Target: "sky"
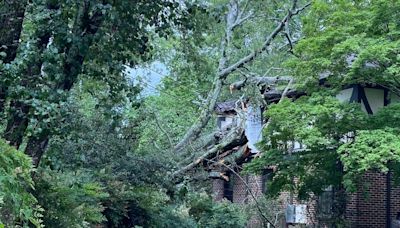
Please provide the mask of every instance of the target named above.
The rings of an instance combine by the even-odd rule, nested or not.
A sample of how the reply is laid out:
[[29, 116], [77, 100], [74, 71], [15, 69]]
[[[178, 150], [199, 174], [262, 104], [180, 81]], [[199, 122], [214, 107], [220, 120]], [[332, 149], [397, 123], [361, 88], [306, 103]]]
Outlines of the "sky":
[[158, 87], [162, 80], [162, 78], [169, 74], [169, 70], [167, 69], [166, 65], [159, 61], [153, 61], [155, 62], [141, 66], [136, 67], [138, 68], [134, 68], [126, 67], [126, 73], [133, 83], [140, 83], [144, 89], [141, 93], [142, 96], [147, 96], [159, 94]]

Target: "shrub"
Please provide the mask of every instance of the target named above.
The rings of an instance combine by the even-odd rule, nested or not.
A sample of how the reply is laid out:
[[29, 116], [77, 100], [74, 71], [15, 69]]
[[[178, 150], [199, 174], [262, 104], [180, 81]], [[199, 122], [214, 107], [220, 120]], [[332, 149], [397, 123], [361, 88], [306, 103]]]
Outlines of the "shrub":
[[31, 176], [32, 166], [32, 162], [30, 158], [21, 152], [8, 145], [4, 140], [0, 139], [0, 226], [11, 227], [16, 227], [21, 226], [26, 227], [30, 224], [41, 228], [41, 212], [43, 211], [37, 203], [36, 198], [31, 193], [34, 187]]

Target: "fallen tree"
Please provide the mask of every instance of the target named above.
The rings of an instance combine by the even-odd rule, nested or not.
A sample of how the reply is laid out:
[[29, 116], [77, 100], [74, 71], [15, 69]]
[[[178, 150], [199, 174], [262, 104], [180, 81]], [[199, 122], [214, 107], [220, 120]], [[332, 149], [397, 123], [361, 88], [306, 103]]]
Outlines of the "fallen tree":
[[[221, 93], [222, 87], [225, 83], [228, 76], [254, 61], [261, 53], [265, 53], [275, 39], [281, 32], [285, 32], [285, 27], [287, 27], [292, 17], [298, 14], [310, 5], [312, 3], [308, 3], [301, 8], [297, 8], [298, 0], [293, 0], [292, 5], [287, 14], [279, 22], [272, 31], [266, 38], [261, 46], [247, 55], [234, 62], [233, 64], [228, 65], [229, 59], [227, 50], [231, 47], [230, 42], [235, 28], [239, 27], [247, 20], [252, 17], [252, 12], [246, 12], [247, 6], [249, 2], [247, 1], [244, 7], [241, 10], [238, 1], [232, 0], [228, 6], [228, 11], [226, 18], [225, 35], [220, 44], [221, 54], [219, 61], [218, 68], [214, 78], [213, 87], [208, 94], [204, 108], [201, 112], [198, 119], [186, 132], [181, 140], [174, 146], [173, 151], [178, 153], [185, 149], [188, 144], [193, 140], [198, 137], [209, 121], [211, 117], [218, 99]], [[249, 79], [252, 81], [258, 79]], [[279, 78], [272, 81], [280, 80]]]

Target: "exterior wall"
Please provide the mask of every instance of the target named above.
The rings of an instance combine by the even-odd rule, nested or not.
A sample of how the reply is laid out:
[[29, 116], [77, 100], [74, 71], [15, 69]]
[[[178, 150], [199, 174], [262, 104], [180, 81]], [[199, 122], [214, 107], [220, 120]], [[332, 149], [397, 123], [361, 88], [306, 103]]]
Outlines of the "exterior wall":
[[[240, 178], [235, 175], [232, 175], [230, 181], [234, 182], [231, 184], [233, 192], [232, 199], [232, 203], [242, 204], [246, 204], [251, 202], [254, 200], [252, 194], [257, 198], [263, 195], [262, 188], [262, 183], [263, 179], [261, 176], [247, 175]], [[212, 187], [213, 195], [215, 201], [221, 201], [224, 197], [224, 193], [225, 181], [221, 179], [214, 179]], [[260, 218], [254, 216], [248, 221], [247, 228], [256, 228], [263, 227]], [[251, 192], [252, 193], [247, 189], [250, 188]], [[242, 182], [245, 181], [246, 183]]]
[[[316, 208], [317, 204], [314, 196], [312, 196], [310, 200], [306, 201], [301, 201], [291, 196], [289, 192], [282, 192], [279, 197], [279, 199], [282, 204], [282, 209], [284, 212], [289, 204], [293, 204], [297, 205], [299, 204], [303, 204], [307, 206], [307, 210], [306, 214], [307, 218], [307, 225], [310, 227], [314, 227], [317, 225], [316, 212]], [[282, 221], [284, 225], [287, 222], [283, 221]]]
[[[250, 202], [254, 200], [251, 194], [252, 193], [256, 198], [262, 196], [263, 192], [262, 186], [262, 177], [260, 176], [249, 175], [247, 176], [241, 176], [242, 180], [240, 178], [236, 176], [232, 176], [233, 186], [233, 198], [232, 202], [240, 204], [244, 204]], [[243, 179], [247, 184], [247, 185], [251, 190], [252, 192], [250, 193], [247, 188], [245, 183], [242, 181]]]
[[[386, 227], [386, 214], [387, 204], [386, 199], [387, 195], [386, 178], [386, 174], [374, 172], [368, 172], [363, 177], [363, 183], [367, 183], [363, 190], [361, 185], [356, 193], [349, 194], [346, 210], [346, 219], [348, 220], [352, 227]], [[394, 184], [392, 181], [391, 196], [391, 219], [395, 218], [397, 213], [400, 212], [400, 186], [393, 186]]]
[[[261, 176], [256, 176], [250, 175], [248, 176], [244, 176], [240, 178], [236, 176], [232, 176], [230, 180], [233, 181], [232, 187], [233, 189], [233, 196], [232, 203], [245, 204], [254, 200], [251, 194], [247, 189], [246, 184], [250, 188], [252, 193], [256, 198], [262, 196], [263, 192], [262, 191], [262, 182], [263, 180]], [[212, 187], [213, 199], [216, 201], [221, 201], [224, 197], [224, 193], [225, 181], [221, 179], [212, 179]], [[243, 183], [243, 179], [247, 183]]]
[[212, 189], [213, 197], [214, 201], [221, 201], [224, 197], [224, 183], [225, 181], [221, 179], [213, 179], [212, 182]]
[[[361, 185], [356, 193], [348, 193], [346, 208], [345, 217], [350, 227], [374, 228], [379, 227], [386, 227], [386, 196], [387, 192], [386, 185], [386, 174], [374, 172], [368, 172], [363, 177], [364, 189]], [[280, 196], [283, 212], [288, 204], [307, 204], [307, 227], [326, 227], [318, 221], [316, 197], [308, 201], [299, 201], [294, 198], [292, 200], [288, 192], [283, 192]], [[238, 177], [234, 176], [231, 178], [233, 191], [233, 202], [240, 204], [250, 203], [253, 199], [243, 182]], [[260, 176], [243, 176], [242, 178], [252, 190], [255, 197], [260, 197], [263, 193], [263, 178]], [[400, 186], [395, 186], [392, 180], [391, 201], [391, 219], [394, 219], [400, 210]], [[214, 200], [219, 201], [224, 198], [224, 180], [216, 179], [213, 182]], [[258, 218], [252, 218], [249, 222], [248, 227], [260, 227]]]

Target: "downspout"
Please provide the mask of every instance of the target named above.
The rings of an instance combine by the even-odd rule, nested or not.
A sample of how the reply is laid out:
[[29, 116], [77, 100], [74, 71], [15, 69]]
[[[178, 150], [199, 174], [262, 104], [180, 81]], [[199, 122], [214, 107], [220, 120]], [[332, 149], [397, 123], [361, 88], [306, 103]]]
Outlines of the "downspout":
[[386, 226], [387, 228], [391, 228], [391, 175], [390, 168], [386, 175], [386, 193], [387, 191], [386, 198]]
[[[386, 175], [386, 226], [387, 228], [391, 228], [391, 177], [390, 164], [390, 160], [387, 165], [389, 169]], [[388, 89], [384, 89], [384, 106], [386, 106], [390, 104], [389, 91]]]

